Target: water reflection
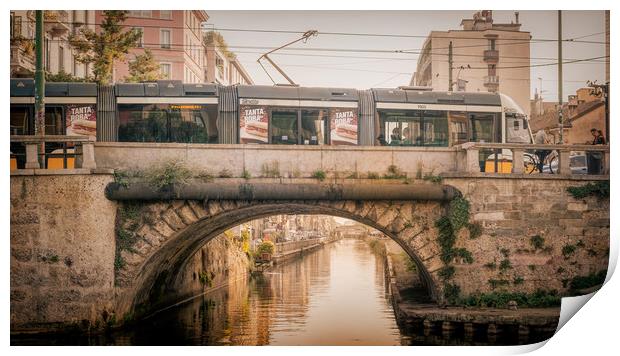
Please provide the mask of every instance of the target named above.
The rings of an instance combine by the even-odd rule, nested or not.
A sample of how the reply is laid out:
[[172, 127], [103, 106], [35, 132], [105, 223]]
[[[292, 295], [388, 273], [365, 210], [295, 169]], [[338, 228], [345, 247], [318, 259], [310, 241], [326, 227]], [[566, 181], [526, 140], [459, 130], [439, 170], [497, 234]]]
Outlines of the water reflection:
[[181, 305], [162, 312], [127, 330], [91, 337], [56, 337], [52, 339], [12, 339], [13, 344], [145, 345], [400, 345], [406, 338], [401, 337], [385, 287], [383, 262], [372, 253], [366, 242], [352, 239], [344, 239], [328, 245], [323, 248], [281, 265], [262, 275], [240, 279], [225, 287]]

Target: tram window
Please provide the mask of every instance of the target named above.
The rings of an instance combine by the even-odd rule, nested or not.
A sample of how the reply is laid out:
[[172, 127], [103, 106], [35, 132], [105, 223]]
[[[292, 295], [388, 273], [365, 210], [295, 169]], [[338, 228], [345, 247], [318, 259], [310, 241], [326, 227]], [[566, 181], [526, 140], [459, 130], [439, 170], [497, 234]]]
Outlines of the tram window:
[[415, 146], [422, 145], [421, 119], [419, 111], [404, 110], [400, 111], [392, 111], [380, 112], [380, 118], [384, 136], [388, 145], [395, 146]]
[[300, 131], [301, 143], [305, 145], [324, 145], [326, 142], [326, 134], [327, 110], [322, 109], [320, 110], [302, 110], [301, 115], [301, 127]]
[[451, 146], [461, 144], [467, 142], [468, 138], [468, 123], [467, 116], [465, 112], [457, 111], [452, 111], [448, 113], [450, 138], [449, 143]]
[[527, 127], [527, 121], [523, 115], [506, 114], [506, 143], [530, 143], [531, 139]]
[[207, 106], [197, 105], [170, 105], [169, 110], [170, 132], [169, 142], [197, 143], [217, 143], [218, 139], [218, 134], [216, 122], [217, 121], [215, 108], [209, 110]]
[[29, 135], [29, 124], [30, 112], [29, 108], [25, 106], [15, 107], [12, 106], [10, 110], [10, 135]]
[[470, 113], [469, 115], [471, 128], [471, 132], [470, 141], [475, 142], [498, 142], [498, 135], [495, 134], [495, 127], [494, 123], [495, 119], [495, 114], [489, 113]]
[[148, 105], [137, 104], [135, 105], [119, 105], [119, 141], [124, 142], [168, 142], [168, 128], [166, 108], [167, 105], [158, 105], [154, 104]]
[[65, 135], [65, 127], [63, 117], [63, 111], [62, 107], [58, 106], [46, 106], [45, 111], [45, 135]]
[[297, 122], [297, 110], [287, 109], [273, 109], [271, 113], [271, 142], [274, 144], [297, 144], [298, 127]]
[[447, 112], [443, 111], [424, 111], [422, 120], [424, 127], [422, 137], [424, 146], [448, 146], [448, 127]]

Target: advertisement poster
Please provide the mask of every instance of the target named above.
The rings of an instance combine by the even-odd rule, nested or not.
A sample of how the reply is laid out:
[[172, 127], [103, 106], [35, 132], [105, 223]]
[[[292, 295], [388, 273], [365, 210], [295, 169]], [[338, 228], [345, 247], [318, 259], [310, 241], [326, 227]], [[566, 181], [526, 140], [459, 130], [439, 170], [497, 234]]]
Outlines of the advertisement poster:
[[266, 106], [240, 106], [240, 143], [268, 143], [268, 110]]
[[331, 145], [358, 145], [358, 115], [356, 109], [331, 109], [330, 111]]
[[96, 109], [94, 105], [68, 105], [66, 111], [66, 115], [67, 135], [79, 135], [96, 137]]

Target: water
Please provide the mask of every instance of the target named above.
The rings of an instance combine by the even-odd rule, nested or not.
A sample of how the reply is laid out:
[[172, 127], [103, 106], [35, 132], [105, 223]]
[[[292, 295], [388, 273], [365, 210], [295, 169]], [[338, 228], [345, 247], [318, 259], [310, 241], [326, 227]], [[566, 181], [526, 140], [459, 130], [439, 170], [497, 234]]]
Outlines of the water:
[[163, 345], [399, 345], [407, 343], [399, 331], [386, 289], [383, 262], [373, 254], [365, 241], [345, 239], [333, 243], [299, 258], [287, 262], [260, 276], [238, 280], [226, 287], [155, 315], [145, 322], [125, 331], [116, 331], [108, 335], [50, 340], [12, 340], [12, 344], [34, 344]]

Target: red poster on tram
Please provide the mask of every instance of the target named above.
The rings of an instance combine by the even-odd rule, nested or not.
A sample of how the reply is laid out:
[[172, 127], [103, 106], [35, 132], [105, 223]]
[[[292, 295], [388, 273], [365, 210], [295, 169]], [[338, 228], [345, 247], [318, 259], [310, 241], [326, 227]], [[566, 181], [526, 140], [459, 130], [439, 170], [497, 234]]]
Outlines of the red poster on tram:
[[66, 115], [67, 135], [79, 135], [96, 137], [96, 110], [94, 105], [68, 105], [66, 109]]
[[268, 110], [266, 106], [240, 106], [240, 143], [268, 143]]
[[330, 109], [330, 113], [331, 143], [333, 145], [358, 145], [358, 114], [356, 109], [346, 109], [338, 108], [336, 109]]

